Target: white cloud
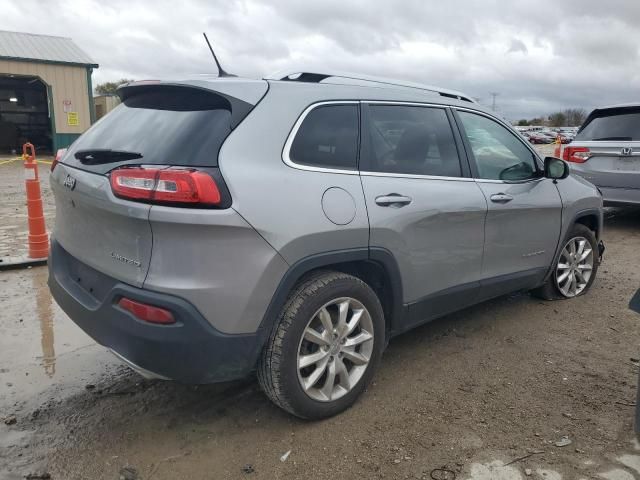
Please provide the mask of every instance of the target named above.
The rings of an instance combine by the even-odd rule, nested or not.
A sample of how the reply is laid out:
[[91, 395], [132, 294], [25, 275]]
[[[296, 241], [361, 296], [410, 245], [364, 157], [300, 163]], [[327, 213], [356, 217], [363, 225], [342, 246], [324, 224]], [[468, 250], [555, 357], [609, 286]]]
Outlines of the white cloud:
[[292, 0], [262, 1], [195, 0], [190, 2], [126, 0], [99, 2], [95, 0], [0, 0], [0, 29], [69, 36], [101, 65], [94, 73], [94, 83], [125, 77], [140, 79], [216, 71], [200, 32], [206, 30], [224, 67], [235, 74], [257, 77], [294, 65], [303, 64], [402, 78], [457, 89], [489, 104], [491, 91], [500, 92], [497, 102], [500, 111], [509, 118], [529, 117], [568, 107], [584, 107], [638, 100], [640, 76], [637, 69], [640, 40], [640, 2], [620, 0], [515, 1], [511, 2], [463, 0], [408, 0], [393, 2], [386, 0], [326, 0], [321, 2]]

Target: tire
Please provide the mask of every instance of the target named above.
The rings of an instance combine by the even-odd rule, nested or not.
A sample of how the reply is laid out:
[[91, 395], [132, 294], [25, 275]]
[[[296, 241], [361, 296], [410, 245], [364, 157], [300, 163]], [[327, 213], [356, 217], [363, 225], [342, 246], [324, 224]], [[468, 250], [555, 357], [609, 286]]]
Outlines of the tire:
[[[379, 363], [384, 345], [385, 327], [383, 309], [377, 296], [367, 284], [358, 278], [341, 272], [323, 271], [302, 280], [291, 293], [274, 327], [258, 365], [258, 380], [261, 387], [270, 400], [289, 413], [304, 419], [320, 419], [335, 415], [352, 406], [370, 381]], [[317, 360], [298, 370], [298, 360], [306, 364], [313, 359]], [[346, 311], [346, 323], [340, 323], [341, 310]], [[328, 382], [334, 373], [333, 383]]]
[[[535, 296], [547, 300], [556, 300], [572, 298], [583, 295], [588, 292], [595, 280], [600, 261], [598, 243], [594, 232], [582, 224], [575, 224], [570, 230], [563, 243], [558, 258], [554, 259], [553, 271], [544, 284], [531, 292]], [[584, 261], [573, 264], [571, 258], [567, 257], [566, 253], [571, 253], [569, 245], [576, 242], [580, 243], [585, 239], [591, 251], [590, 255]], [[577, 288], [573, 292], [571, 287], [566, 289], [567, 281], [571, 281], [572, 273], [576, 279]], [[591, 270], [585, 270], [584, 264], [590, 264]], [[567, 268], [560, 268], [560, 264], [570, 266]], [[586, 271], [591, 272], [586, 279]], [[580, 248], [578, 246], [575, 251], [579, 252]], [[562, 277], [567, 273], [569, 277]]]

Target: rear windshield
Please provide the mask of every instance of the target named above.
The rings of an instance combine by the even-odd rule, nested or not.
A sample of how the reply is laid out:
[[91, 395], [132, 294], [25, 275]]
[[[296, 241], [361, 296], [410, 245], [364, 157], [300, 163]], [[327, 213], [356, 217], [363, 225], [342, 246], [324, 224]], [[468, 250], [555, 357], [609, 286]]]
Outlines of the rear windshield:
[[[157, 164], [181, 166], [217, 166], [219, 149], [231, 130], [231, 105], [227, 99], [212, 92], [182, 87], [159, 86], [154, 88], [146, 88], [139, 93], [128, 96], [121, 104], [92, 127], [74, 143], [62, 161], [66, 164], [84, 169], [103, 173], [123, 164]], [[104, 150], [116, 152], [110, 154]], [[91, 158], [97, 159], [92, 163]]]
[[614, 109], [597, 112], [594, 116], [590, 117], [576, 136], [576, 140], [591, 141], [595, 140], [626, 141], [636, 141], [640, 140], [640, 108], [625, 108], [623, 109]]

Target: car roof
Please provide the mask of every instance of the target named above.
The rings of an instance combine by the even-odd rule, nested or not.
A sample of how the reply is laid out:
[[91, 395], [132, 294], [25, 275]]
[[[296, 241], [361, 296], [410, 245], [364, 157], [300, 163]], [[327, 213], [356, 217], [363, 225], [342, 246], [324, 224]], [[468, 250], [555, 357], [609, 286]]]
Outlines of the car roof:
[[295, 81], [308, 83], [329, 84], [370, 87], [383, 88], [412, 89], [431, 92], [445, 97], [476, 103], [471, 96], [458, 91], [430, 85], [398, 79], [349, 72], [330, 70], [310, 70], [299, 69], [292, 71], [284, 71], [275, 73], [264, 78], [268, 80]]
[[207, 89], [231, 96], [254, 105], [267, 93], [270, 84], [273, 89], [294, 89], [300, 93], [304, 92], [310, 103], [337, 100], [348, 100], [426, 103], [460, 107], [475, 110], [495, 116], [490, 110], [472, 100], [470, 96], [460, 92], [431, 86], [371, 76], [345, 77], [333, 76], [311, 81], [308, 77], [300, 79], [274, 80], [269, 77], [262, 79], [253, 79], [233, 76], [223, 77], [213, 74], [202, 74], [171, 79], [157, 80], [142, 80], [123, 85], [120, 89], [119, 94], [134, 87], [154, 85], [181, 85]]

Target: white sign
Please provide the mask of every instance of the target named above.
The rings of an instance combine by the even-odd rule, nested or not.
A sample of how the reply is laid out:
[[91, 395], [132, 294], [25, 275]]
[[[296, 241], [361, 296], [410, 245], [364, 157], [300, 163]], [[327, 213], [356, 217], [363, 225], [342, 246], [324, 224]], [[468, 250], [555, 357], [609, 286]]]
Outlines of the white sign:
[[67, 113], [72, 111], [72, 101], [67, 99], [63, 100], [63, 110], [66, 114]]

